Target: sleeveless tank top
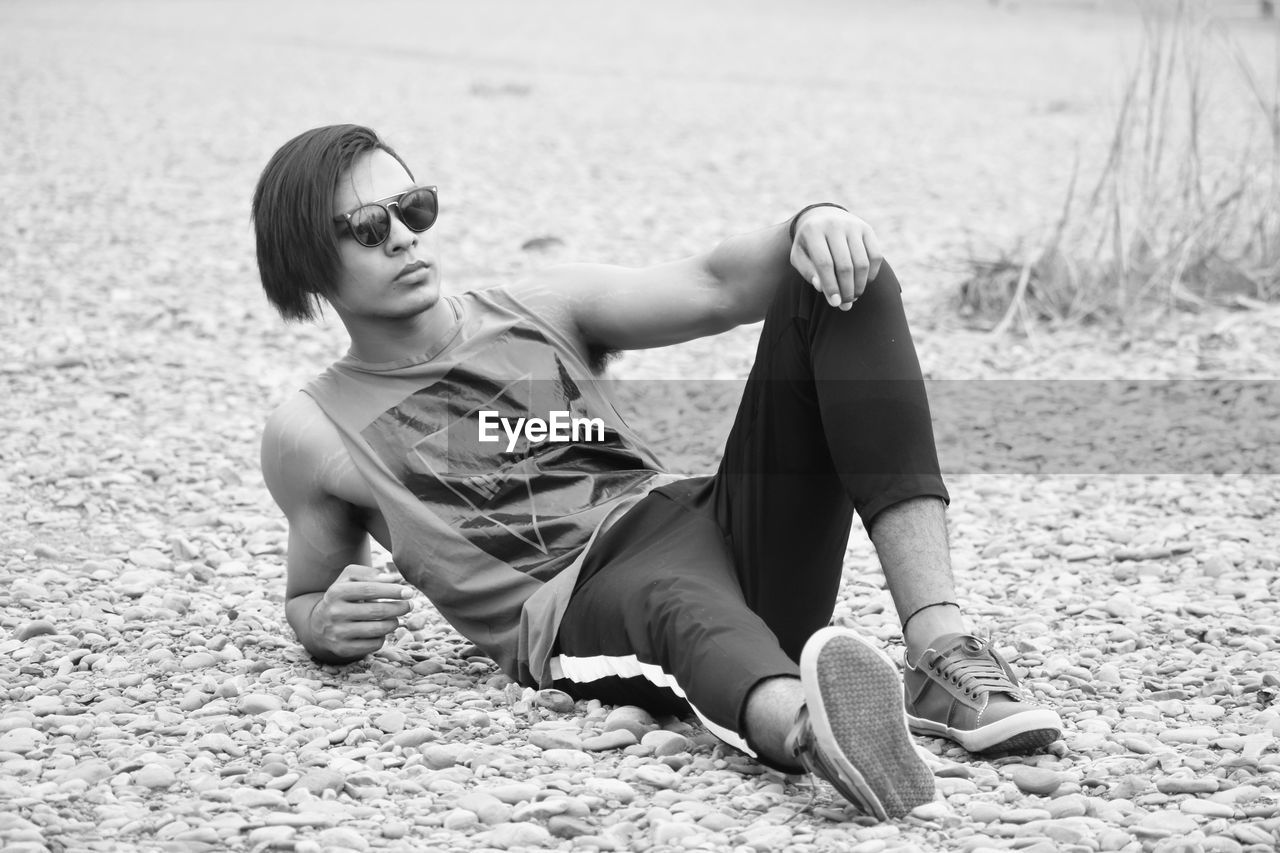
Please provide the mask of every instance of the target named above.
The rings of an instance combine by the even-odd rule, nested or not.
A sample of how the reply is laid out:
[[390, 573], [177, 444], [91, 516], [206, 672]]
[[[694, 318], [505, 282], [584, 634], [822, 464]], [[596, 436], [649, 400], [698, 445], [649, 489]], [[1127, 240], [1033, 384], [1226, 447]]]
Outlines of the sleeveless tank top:
[[499, 288], [446, 297], [435, 309], [453, 312], [454, 327], [420, 357], [389, 363], [369, 363], [346, 355], [302, 388], [335, 424], [354, 463], [367, 482], [388, 525], [392, 559], [406, 580], [425, 593], [444, 618], [518, 682], [545, 687], [552, 682], [550, 660], [556, 632], [586, 550], [595, 535], [653, 488], [675, 481], [625, 422], [590, 367], [582, 341], [545, 321], [507, 289]]

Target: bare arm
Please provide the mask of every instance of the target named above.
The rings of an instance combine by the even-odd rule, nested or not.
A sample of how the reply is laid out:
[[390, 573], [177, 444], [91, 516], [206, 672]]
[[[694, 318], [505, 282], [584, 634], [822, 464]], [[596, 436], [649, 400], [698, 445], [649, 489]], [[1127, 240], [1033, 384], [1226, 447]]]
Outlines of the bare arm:
[[330, 487], [334, 466], [345, 458], [345, 450], [332, 427], [309, 399], [303, 398], [286, 403], [271, 416], [264, 432], [261, 461], [265, 482], [289, 521], [285, 615], [305, 649], [316, 659], [326, 663], [347, 663], [361, 658], [379, 648], [410, 607], [403, 599], [413, 592], [397, 576], [370, 568], [370, 549], [362, 509], [334, 494]]
[[721, 332], [738, 325], [762, 319], [779, 284], [792, 277], [793, 272], [822, 292], [831, 304], [847, 310], [878, 272], [881, 260], [879, 245], [870, 227], [855, 215], [829, 206], [812, 209], [800, 217], [794, 242], [785, 223], [727, 239], [710, 252], [671, 263], [638, 269], [598, 265], [573, 265], [554, 268], [555, 286], [570, 297], [568, 310], [588, 343], [615, 349], [633, 349], [667, 345]]

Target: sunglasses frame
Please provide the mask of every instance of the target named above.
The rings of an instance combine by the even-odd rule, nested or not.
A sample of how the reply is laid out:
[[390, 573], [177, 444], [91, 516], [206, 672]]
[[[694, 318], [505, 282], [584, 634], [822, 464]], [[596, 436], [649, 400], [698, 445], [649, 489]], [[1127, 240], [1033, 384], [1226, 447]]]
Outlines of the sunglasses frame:
[[[439, 217], [439, 197], [436, 185], [419, 185], [374, 201], [361, 204], [350, 211], [332, 217], [334, 223], [345, 223], [351, 236], [359, 245], [369, 248], [375, 248], [385, 243], [389, 236], [391, 230], [389, 226], [387, 232], [377, 243], [367, 244], [358, 237], [352, 221], [353, 216], [364, 208], [373, 206], [382, 208], [387, 215], [389, 223], [392, 218], [399, 218], [406, 228], [415, 233], [423, 233], [433, 227]], [[421, 190], [427, 190], [435, 201], [436, 217], [429, 225], [421, 229], [412, 228], [402, 214], [400, 200], [405, 196]], [[394, 206], [395, 212], [391, 211]]]

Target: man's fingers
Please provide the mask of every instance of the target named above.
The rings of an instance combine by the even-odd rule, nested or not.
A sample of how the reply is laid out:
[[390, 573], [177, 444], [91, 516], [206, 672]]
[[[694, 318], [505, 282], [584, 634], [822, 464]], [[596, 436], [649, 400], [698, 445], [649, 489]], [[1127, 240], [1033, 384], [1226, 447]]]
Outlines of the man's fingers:
[[340, 630], [343, 639], [350, 640], [366, 640], [380, 638], [392, 633], [399, 627], [400, 623], [394, 619], [359, 621], [345, 623]]
[[798, 240], [792, 246], [790, 260], [793, 267], [804, 280], [817, 290], [821, 291], [821, 286], [817, 270]]
[[815, 238], [811, 237], [803, 241], [797, 240], [792, 249], [792, 265], [832, 306], [840, 304], [840, 291], [829, 250], [824, 239], [820, 235]]
[[329, 589], [330, 593], [341, 600], [355, 602], [388, 599], [401, 600], [412, 598], [415, 589], [401, 582], [384, 580], [382, 581], [351, 581], [334, 583]]
[[883, 253], [876, 234], [868, 228], [863, 235], [863, 242], [869, 261], [869, 266], [867, 278], [867, 282], [873, 281], [878, 277], [883, 259]]
[[827, 247], [832, 259], [834, 274], [839, 295], [839, 303], [833, 303], [846, 311], [862, 292], [858, 285], [859, 277], [865, 282], [866, 268], [865, 256], [860, 260], [850, 243], [843, 233], [827, 237]]

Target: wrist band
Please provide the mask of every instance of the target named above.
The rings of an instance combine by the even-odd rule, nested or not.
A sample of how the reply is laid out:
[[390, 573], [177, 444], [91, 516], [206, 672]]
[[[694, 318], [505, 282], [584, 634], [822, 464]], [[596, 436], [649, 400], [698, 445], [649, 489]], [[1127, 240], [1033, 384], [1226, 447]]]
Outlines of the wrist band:
[[848, 212], [848, 209], [842, 205], [831, 202], [819, 202], [807, 206], [803, 208], [793, 216], [790, 222], [789, 231], [791, 240], [794, 241], [799, 220], [806, 212], [819, 207], [833, 207]]

